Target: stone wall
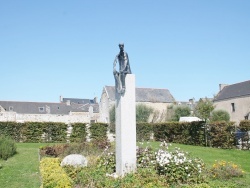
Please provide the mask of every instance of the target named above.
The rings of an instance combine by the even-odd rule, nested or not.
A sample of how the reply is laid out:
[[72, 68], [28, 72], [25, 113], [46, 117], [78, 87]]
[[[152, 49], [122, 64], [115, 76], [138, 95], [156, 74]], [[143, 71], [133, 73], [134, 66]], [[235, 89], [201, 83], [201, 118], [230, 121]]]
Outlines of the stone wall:
[[98, 121], [99, 117], [99, 113], [93, 113], [93, 115], [90, 115], [89, 112], [76, 112], [78, 113], [71, 112], [67, 115], [53, 114], [18, 114], [15, 112], [1, 112], [0, 115], [0, 121], [5, 121], [24, 122], [62, 122], [67, 124], [70, 123], [88, 123], [92, 120]]

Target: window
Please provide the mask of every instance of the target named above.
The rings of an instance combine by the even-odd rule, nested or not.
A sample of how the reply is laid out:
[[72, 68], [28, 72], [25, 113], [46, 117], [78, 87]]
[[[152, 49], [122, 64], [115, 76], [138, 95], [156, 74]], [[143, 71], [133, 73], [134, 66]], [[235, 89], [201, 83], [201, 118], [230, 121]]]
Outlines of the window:
[[39, 107], [39, 112], [44, 112], [44, 107]]
[[231, 106], [232, 112], [235, 112], [235, 103], [231, 103]]
[[9, 109], [9, 111], [13, 111], [14, 110], [13, 106], [10, 106]]

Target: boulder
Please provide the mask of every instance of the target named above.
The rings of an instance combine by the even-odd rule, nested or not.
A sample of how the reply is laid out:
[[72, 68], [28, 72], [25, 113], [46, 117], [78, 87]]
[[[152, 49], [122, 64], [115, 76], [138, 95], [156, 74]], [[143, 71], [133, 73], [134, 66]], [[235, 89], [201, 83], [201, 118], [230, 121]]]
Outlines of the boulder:
[[66, 166], [68, 165], [76, 167], [83, 167], [87, 166], [87, 159], [83, 156], [79, 154], [72, 154], [67, 156], [62, 160], [61, 165], [62, 166]]

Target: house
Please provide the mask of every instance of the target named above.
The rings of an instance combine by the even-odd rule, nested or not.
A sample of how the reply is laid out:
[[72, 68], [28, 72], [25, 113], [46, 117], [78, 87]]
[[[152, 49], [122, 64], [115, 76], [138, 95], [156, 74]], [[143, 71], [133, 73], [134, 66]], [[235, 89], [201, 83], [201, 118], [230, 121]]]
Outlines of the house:
[[9, 101], [0, 101], [0, 121], [4, 121], [27, 122], [60, 122], [69, 123], [86, 122], [84, 123], [94, 122], [98, 121], [99, 117], [99, 104], [95, 101], [97, 100], [83, 99], [65, 98], [64, 100], [62, 97], [60, 103], [38, 102], [31, 102]]
[[219, 93], [217, 95], [214, 99], [215, 110], [224, 110], [228, 112], [230, 116], [230, 121], [235, 121], [238, 125], [241, 120], [249, 120], [250, 118], [250, 80], [246, 81], [230, 85], [222, 84], [219, 85], [220, 89]]
[[[171, 94], [168, 89], [164, 89], [144, 88], [136, 88], [136, 104], [144, 104], [148, 106], [153, 108], [154, 110], [158, 112], [157, 115], [159, 117], [154, 117], [155, 118], [159, 121], [164, 121], [163, 117], [166, 113], [167, 109], [167, 107], [175, 102], [174, 98]], [[111, 108], [115, 105], [115, 87], [113, 86], [105, 86], [102, 92], [99, 106], [100, 110], [100, 121], [102, 122], [109, 123], [109, 112]], [[152, 120], [153, 116], [151, 119]]]

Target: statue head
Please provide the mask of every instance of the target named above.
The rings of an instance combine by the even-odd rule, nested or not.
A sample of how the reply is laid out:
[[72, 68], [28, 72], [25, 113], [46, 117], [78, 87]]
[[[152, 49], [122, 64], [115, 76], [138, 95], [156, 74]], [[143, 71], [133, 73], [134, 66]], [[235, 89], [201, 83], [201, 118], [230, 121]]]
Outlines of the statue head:
[[124, 43], [119, 43], [119, 45], [118, 45], [121, 51], [124, 51]]

